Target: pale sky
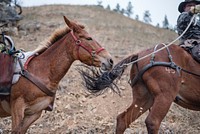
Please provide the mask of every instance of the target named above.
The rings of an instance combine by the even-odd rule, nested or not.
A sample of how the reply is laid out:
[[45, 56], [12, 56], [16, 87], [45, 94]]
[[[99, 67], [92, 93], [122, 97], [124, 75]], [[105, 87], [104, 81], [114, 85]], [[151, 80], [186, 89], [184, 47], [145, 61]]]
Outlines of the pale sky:
[[152, 23], [150, 24], [156, 25], [158, 22], [162, 27], [162, 23], [164, 19], [164, 18], [166, 14], [170, 25], [175, 26], [176, 24], [177, 18], [180, 13], [178, 11], [178, 6], [183, 0], [19, 0], [22, 2], [22, 6], [32, 6], [52, 4], [62, 4], [81, 5], [97, 5], [98, 1], [102, 1], [102, 5], [106, 8], [108, 4], [109, 6], [110, 4], [111, 10], [115, 8], [118, 2], [121, 8], [127, 9], [126, 8], [127, 6], [129, 1], [132, 3], [133, 7], [133, 15], [130, 17], [135, 18], [135, 15], [139, 15], [139, 20], [143, 20], [143, 17], [144, 11], [149, 10], [149, 11], [151, 15]]

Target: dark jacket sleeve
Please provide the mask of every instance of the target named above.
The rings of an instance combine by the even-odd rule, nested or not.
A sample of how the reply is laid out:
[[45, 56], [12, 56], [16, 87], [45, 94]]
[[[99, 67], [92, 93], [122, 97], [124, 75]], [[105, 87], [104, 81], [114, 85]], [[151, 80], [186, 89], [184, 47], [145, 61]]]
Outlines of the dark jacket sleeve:
[[186, 28], [190, 22], [191, 18], [192, 18], [193, 14], [189, 12], [184, 12], [180, 14], [177, 20], [177, 30], [179, 35], [183, 33], [183, 32]]

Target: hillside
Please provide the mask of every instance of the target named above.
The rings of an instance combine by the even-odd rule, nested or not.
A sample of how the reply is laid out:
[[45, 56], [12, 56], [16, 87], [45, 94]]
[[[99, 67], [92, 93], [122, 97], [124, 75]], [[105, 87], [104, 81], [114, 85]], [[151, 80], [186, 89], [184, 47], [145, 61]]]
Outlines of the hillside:
[[[65, 25], [62, 15], [64, 15], [73, 20], [75, 20], [86, 26], [86, 30], [103, 46], [111, 53], [116, 64], [120, 60], [128, 55], [135, 53], [141, 50], [146, 49], [160, 43], [168, 43], [174, 40], [177, 36], [177, 34], [171, 31], [154, 27], [143, 23], [139, 21], [136, 21], [114, 12], [106, 10], [96, 6], [83, 6], [61, 5], [47, 5], [49, 6], [44, 6], [23, 8], [23, 13], [24, 19], [19, 22], [19, 31], [17, 31], [13, 37], [17, 48], [22, 48], [28, 51], [36, 48], [45, 38], [49, 37], [54, 30]], [[67, 74], [61, 82], [60, 85], [62, 89], [57, 92], [54, 110], [50, 112], [43, 113], [41, 118], [32, 125], [28, 131], [29, 134], [99, 134], [110, 134], [114, 133], [116, 120], [116, 116], [123, 111], [130, 105], [132, 97], [131, 96], [131, 90], [128, 84], [129, 77], [128, 75], [129, 71], [127, 70], [118, 84], [122, 90], [122, 98], [111, 92], [107, 92], [104, 94], [97, 97], [90, 95], [86, 92], [81, 84], [81, 78], [76, 70], [75, 71], [76, 64], [81, 63], [77, 61], [72, 66]], [[184, 109], [174, 104], [169, 111], [167, 117], [163, 120], [160, 131], [162, 133], [172, 134], [177, 133], [187, 133], [189, 134], [200, 133], [199, 113]], [[146, 114], [131, 124], [131, 128], [126, 131], [127, 134], [136, 133], [147, 133], [144, 122]], [[8, 118], [1, 119], [0, 123], [0, 127], [3, 133], [10, 133], [11, 123], [10, 117]]]

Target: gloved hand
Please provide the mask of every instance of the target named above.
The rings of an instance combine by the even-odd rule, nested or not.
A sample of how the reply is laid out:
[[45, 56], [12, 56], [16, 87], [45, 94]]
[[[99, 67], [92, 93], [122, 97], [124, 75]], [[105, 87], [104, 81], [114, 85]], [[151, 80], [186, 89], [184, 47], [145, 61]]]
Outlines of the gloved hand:
[[192, 7], [191, 6], [190, 12], [194, 14], [200, 13], [200, 5], [196, 5]]

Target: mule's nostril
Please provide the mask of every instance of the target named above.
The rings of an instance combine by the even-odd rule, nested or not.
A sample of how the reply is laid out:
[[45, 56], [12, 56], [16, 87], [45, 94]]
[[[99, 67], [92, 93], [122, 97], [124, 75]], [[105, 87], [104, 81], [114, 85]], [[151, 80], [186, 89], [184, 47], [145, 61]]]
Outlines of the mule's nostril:
[[114, 63], [112, 59], [109, 59], [108, 61], [110, 64], [111, 65], [115, 64]]

